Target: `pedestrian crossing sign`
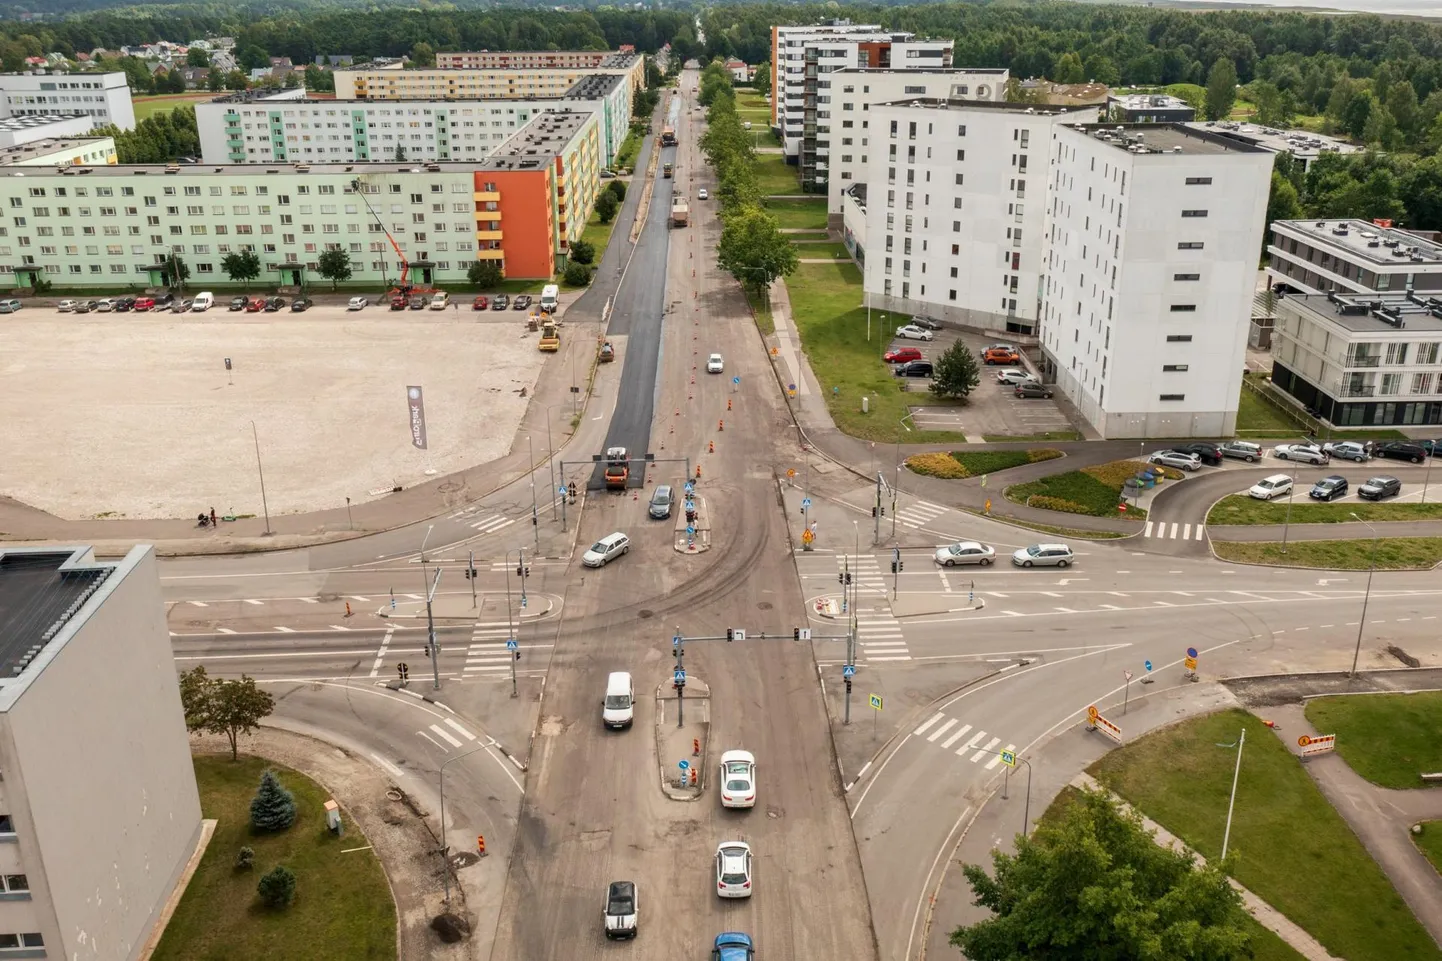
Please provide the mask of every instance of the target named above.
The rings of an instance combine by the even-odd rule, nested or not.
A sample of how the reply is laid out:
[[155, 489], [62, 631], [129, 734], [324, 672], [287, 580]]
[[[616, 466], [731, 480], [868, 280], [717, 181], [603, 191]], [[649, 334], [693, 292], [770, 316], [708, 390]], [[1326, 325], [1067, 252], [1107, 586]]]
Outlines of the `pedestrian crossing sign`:
[[1017, 762], [1015, 751], [1002, 751], [1000, 756], [1003, 763], [1010, 767], [1015, 767]]
[[869, 701], [870, 707], [877, 711], [883, 710], [883, 699], [881, 695], [875, 694], [874, 693], [869, 695]]

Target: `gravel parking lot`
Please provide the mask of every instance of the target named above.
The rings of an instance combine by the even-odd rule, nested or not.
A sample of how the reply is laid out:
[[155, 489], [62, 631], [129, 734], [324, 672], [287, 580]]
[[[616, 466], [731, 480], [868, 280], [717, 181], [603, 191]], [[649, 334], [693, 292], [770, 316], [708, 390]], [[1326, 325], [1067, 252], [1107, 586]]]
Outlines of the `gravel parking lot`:
[[[0, 371], [11, 399], [0, 413], [0, 435], [7, 442], [0, 463], [0, 493], [63, 517], [192, 517], [202, 511], [259, 515], [261, 503], [252, 420], [256, 426], [270, 513], [302, 512], [357, 503], [506, 454], [522, 414], [544, 358], [518, 312], [391, 312], [373, 307], [355, 314], [329, 304], [302, 313], [236, 314], [219, 307], [202, 314], [65, 314], [39, 307], [0, 319], [4, 340]], [[412, 447], [406, 387], [423, 386], [429, 450]]]

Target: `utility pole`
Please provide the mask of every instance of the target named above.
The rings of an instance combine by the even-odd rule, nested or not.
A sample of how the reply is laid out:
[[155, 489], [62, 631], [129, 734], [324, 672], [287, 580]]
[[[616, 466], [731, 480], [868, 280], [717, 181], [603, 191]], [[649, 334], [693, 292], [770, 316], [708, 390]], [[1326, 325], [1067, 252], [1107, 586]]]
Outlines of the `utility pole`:
[[433, 674], [433, 690], [439, 690], [441, 686], [439, 678], [437, 641], [432, 611], [432, 602], [440, 581], [443, 570], [438, 568], [426, 598], [428, 630], [428, 643]]
[[528, 436], [528, 471], [530, 475], [530, 487], [533, 504], [533, 511], [532, 520], [536, 549], [539, 550], [539, 534], [538, 517], [537, 496], [535, 488], [535, 468], [533, 455], [532, 439]]
[[1230, 795], [1223, 843], [1221, 851], [1221, 858], [1225, 860], [1228, 846], [1237, 786], [1245, 739], [1246, 730], [1244, 726], [1238, 745], [1238, 753]]
[[873, 545], [879, 544], [879, 524], [882, 511], [882, 489], [883, 479], [882, 474], [879, 470], [876, 475], [875, 496], [875, 503], [873, 511], [874, 528]]
[[893, 574], [893, 600], [896, 600], [899, 589], [899, 574], [902, 568], [901, 553], [898, 546], [893, 548], [892, 568]]
[[469, 551], [468, 570], [468, 577], [471, 581], [472, 585], [473, 605], [473, 609], [477, 607], [476, 571], [474, 564], [474, 551]]
[[[509, 559], [510, 551], [507, 551], [505, 556], [506, 572], [507, 615], [508, 625], [508, 640], [517, 640], [516, 636], [517, 632], [512, 612]], [[511, 656], [512, 668], [513, 690], [515, 690], [515, 671], [514, 666], [515, 658]], [[518, 569], [523, 570], [523, 555]]]
[[673, 639], [673, 645], [675, 657], [675, 664], [673, 669], [683, 680], [674, 684], [677, 693], [678, 709], [678, 729], [684, 725], [684, 638], [678, 624]]

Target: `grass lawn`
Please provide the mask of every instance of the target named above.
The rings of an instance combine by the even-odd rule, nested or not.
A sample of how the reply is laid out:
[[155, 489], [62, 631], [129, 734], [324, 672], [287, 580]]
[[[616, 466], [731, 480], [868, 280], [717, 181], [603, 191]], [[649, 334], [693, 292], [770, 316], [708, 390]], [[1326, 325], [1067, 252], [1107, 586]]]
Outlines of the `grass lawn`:
[[1041, 462], [1062, 456], [1060, 451], [1041, 448], [1030, 450], [932, 452], [907, 457], [905, 464], [914, 473], [950, 479], [955, 479], [985, 475], [1027, 464]]
[[[326, 830], [323, 806], [330, 793], [298, 772], [248, 756], [232, 763], [227, 755], [201, 755], [194, 759], [204, 817], [218, 819], [216, 832], [153, 957], [155, 961], [261, 961], [289, 958], [344, 961], [396, 958], [396, 909], [383, 870], [353, 823], [346, 824], [346, 835], [339, 839]], [[277, 835], [251, 835], [248, 807], [265, 768], [273, 768], [296, 799], [298, 816], [293, 827]], [[296, 899], [289, 908], [278, 912], [260, 906], [255, 891], [260, 877], [278, 864], [288, 865], [297, 875]], [[248, 845], [255, 850], [255, 868], [238, 872], [233, 865], [240, 848]]]
[[613, 169], [618, 167], [633, 168], [643, 138], [634, 132], [629, 131], [613, 160]]
[[[1266, 565], [1281, 565], [1334, 570], [1369, 570], [1373, 543], [1370, 539], [1358, 540], [1319, 540], [1291, 541], [1283, 554], [1281, 542], [1247, 542], [1213, 541], [1213, 550], [1219, 559]], [[1442, 561], [1442, 537], [1413, 537], [1409, 538], [1383, 538], [1377, 543], [1376, 566], [1378, 570], [1399, 569], [1430, 569]]]
[[[1412, 694], [1374, 694], [1340, 697], [1313, 698], [1307, 701], [1305, 711], [1308, 721], [1322, 733], [1337, 734], [1336, 750], [1359, 775], [1382, 787], [1402, 789], [1424, 788], [1419, 773], [1442, 771], [1442, 739], [1438, 736], [1442, 707], [1442, 691]], [[1438, 846], [1442, 848], [1442, 829], [1438, 830]]]
[[1006, 434], [983, 434], [983, 440], [990, 443], [1067, 441], [1078, 441], [1083, 439], [1079, 432], [1070, 430], [1054, 431], [1033, 434], [1010, 435]]
[[[827, 227], [827, 201], [823, 196], [816, 199], [770, 199], [763, 202], [767, 212], [776, 217], [780, 228], [823, 230]], [[858, 281], [857, 290], [857, 299], [860, 303], [860, 289]], [[798, 185], [792, 192], [799, 193], [800, 189]]]
[[769, 118], [770, 105], [761, 94], [753, 93], [744, 93], [738, 92], [736, 103], [738, 109], [757, 109], [767, 111]]
[[602, 225], [597, 214], [593, 212], [584, 229], [581, 239], [593, 245], [595, 249], [595, 263], [600, 262], [606, 250], [611, 234], [616, 222], [614, 218], [609, 222]]
[[159, 113], [167, 112], [178, 106], [208, 101], [225, 94], [205, 91], [185, 94], [174, 94], [133, 97], [133, 113], [137, 122]]
[[797, 255], [802, 258], [817, 258], [851, 260], [851, 253], [842, 242], [796, 242]]
[[1236, 753], [1223, 745], [1235, 744], [1244, 726], [1248, 736], [1240, 773], [1229, 851], [1234, 878], [1316, 937], [1333, 955], [1353, 961], [1389, 961], [1442, 958], [1439, 950], [1338, 813], [1332, 808], [1279, 738], [1256, 717], [1238, 709], [1185, 721], [1136, 740], [1098, 760], [1090, 769], [1096, 778], [1206, 857], [1219, 858]]
[[753, 313], [758, 328], [763, 335], [769, 336], [775, 333], [775, 325], [769, 298], [764, 294], [759, 298], [748, 290], [745, 295]]
[[[758, 188], [763, 197], [775, 194], [798, 194], [802, 193], [798, 175], [799, 168], [787, 165], [782, 154], [757, 154], [753, 166]], [[823, 198], [822, 205], [824, 211], [825, 203]]]
[[[1442, 517], [1442, 504], [1382, 503], [1322, 503], [1311, 500], [1304, 493], [1294, 496], [1290, 523], [1340, 523], [1352, 521], [1352, 512], [1365, 521], [1401, 521]], [[1211, 508], [1205, 523], [1216, 525], [1252, 525], [1283, 524], [1287, 516], [1286, 500], [1264, 501], [1238, 494], [1226, 497]]]
[[1137, 520], [1145, 520], [1146, 510], [1131, 506], [1125, 511], [1117, 510], [1124, 482], [1144, 468], [1160, 471], [1170, 479], [1181, 479], [1181, 472], [1133, 460], [1124, 460], [1051, 475], [1005, 488], [1004, 494], [1008, 500], [1029, 506], [1070, 513]]
[[1290, 418], [1260, 397], [1253, 391], [1244, 386], [1241, 390], [1236, 426], [1236, 432], [1239, 437], [1291, 437], [1305, 432], [1306, 426], [1301, 422]]
[[1414, 842], [1432, 864], [1438, 872], [1442, 874], [1442, 821], [1423, 822], [1423, 833], [1419, 835], [1412, 835]]

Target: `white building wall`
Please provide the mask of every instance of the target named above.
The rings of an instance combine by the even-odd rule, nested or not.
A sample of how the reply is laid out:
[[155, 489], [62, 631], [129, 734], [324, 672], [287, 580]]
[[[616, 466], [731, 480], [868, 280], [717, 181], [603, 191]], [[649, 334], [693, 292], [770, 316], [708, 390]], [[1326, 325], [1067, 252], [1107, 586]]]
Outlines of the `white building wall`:
[[124, 72], [99, 74], [0, 74], [0, 117], [48, 115], [83, 115], [91, 118], [91, 129], [112, 124], [123, 130], [133, 130], [135, 122], [130, 90]]

